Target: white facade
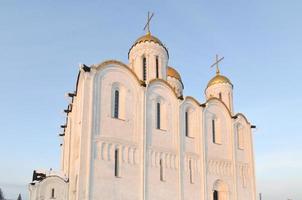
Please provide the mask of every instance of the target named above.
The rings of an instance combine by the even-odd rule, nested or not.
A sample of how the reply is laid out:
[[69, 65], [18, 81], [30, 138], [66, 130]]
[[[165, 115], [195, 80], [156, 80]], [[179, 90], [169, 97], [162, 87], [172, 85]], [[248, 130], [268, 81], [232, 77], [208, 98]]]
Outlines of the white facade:
[[60, 200], [66, 200], [68, 196], [68, 188], [69, 184], [68, 183], [68, 179], [65, 175], [61, 173], [55, 172], [51, 170], [52, 171], [42, 172], [45, 176], [44, 178], [38, 181], [37, 180], [33, 180], [33, 181], [29, 186], [30, 195], [30, 199], [49, 200], [53, 199]]
[[[183, 84], [179, 74], [172, 68], [168, 66], [169, 52], [158, 39], [148, 33], [136, 41], [129, 51], [129, 64], [124, 64], [118, 61], [111, 60], [87, 67], [82, 67], [79, 73], [75, 93], [67, 110], [66, 127], [64, 127], [61, 170], [68, 181], [59, 181], [60, 177], [47, 176], [42, 180], [33, 182], [30, 186], [31, 200], [46, 199], [51, 199], [52, 189], [61, 184], [60, 190], [57, 194], [56, 199], [85, 200], [166, 200], [174, 199], [183, 200], [256, 200], [253, 149], [251, 125], [243, 114], [234, 114], [233, 107], [233, 86], [227, 78], [218, 74], [211, 80], [205, 92], [206, 102], [200, 103], [192, 97], [182, 97]], [[66, 187], [66, 193], [61, 190]]]

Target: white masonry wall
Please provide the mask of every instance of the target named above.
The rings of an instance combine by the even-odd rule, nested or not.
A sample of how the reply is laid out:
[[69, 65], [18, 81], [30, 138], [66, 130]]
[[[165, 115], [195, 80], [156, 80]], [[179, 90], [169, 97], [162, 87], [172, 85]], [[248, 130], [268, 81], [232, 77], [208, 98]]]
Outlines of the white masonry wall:
[[[129, 65], [114, 60], [108, 61], [92, 66], [89, 73], [81, 69], [77, 84], [77, 91], [72, 103], [72, 111], [68, 115], [62, 149], [62, 172], [68, 179], [68, 183], [58, 183], [63, 191], [58, 193], [57, 199], [80, 200], [93, 200], [97, 199], [116, 200], [165, 200], [169, 199], [186, 200], [213, 200], [214, 191], [218, 192], [219, 200], [255, 200], [255, 180], [251, 125], [242, 114], [233, 115], [232, 89], [231, 85], [215, 85], [208, 88], [206, 92], [207, 100], [205, 104], [200, 103], [192, 97], [179, 98], [180, 92], [167, 82], [166, 71], [168, 60], [166, 52], [160, 45], [149, 42], [133, 47], [129, 57]], [[49, 177], [37, 184], [30, 186], [31, 200], [37, 200], [37, 195], [46, 197], [49, 192], [47, 188], [54, 184]], [[142, 54], [148, 57], [148, 76], [146, 85], [142, 83], [141, 58]], [[160, 79], [154, 79], [154, 57], [159, 55], [161, 71]], [[119, 118], [114, 118], [114, 91], [119, 90]], [[160, 102], [160, 128], [156, 128], [157, 109], [156, 104]], [[212, 120], [215, 120], [216, 143], [213, 143]], [[217, 99], [220, 90], [226, 94], [231, 94], [229, 98]], [[185, 112], [188, 112], [188, 136], [185, 132]], [[115, 151], [117, 155], [118, 164], [117, 171], [115, 169]]]

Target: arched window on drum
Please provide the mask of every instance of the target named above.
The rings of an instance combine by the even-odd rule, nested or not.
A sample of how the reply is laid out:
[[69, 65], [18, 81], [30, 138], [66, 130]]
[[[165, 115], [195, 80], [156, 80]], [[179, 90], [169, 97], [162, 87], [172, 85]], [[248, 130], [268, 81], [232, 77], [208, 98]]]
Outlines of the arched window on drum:
[[142, 76], [144, 81], [148, 80], [147, 79], [147, 60], [145, 56], [143, 56], [142, 59]]

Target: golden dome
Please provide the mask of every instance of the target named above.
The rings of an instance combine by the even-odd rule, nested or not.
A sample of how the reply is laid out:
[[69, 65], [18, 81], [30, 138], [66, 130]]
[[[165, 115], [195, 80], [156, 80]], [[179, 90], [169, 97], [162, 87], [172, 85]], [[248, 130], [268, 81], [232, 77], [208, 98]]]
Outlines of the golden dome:
[[147, 34], [142, 36], [135, 41], [133, 45], [133, 46], [139, 43], [149, 41], [147, 42], [152, 42], [157, 43], [163, 46], [164, 46], [161, 41], [157, 38], [154, 36], [150, 34], [152, 33], [147, 33]]
[[181, 79], [181, 77], [179, 73], [173, 68], [168, 66], [167, 69], [167, 76], [169, 76], [175, 78], [181, 82], [182, 82]]
[[230, 80], [226, 77], [222, 75], [221, 76], [218, 72], [218, 74], [216, 74], [216, 76], [212, 78], [209, 82], [207, 86], [207, 88], [213, 85], [223, 83], [221, 84], [226, 83], [227, 83], [231, 85], [233, 88], [233, 86]]
[[132, 48], [136, 45], [140, 43], [149, 42], [153, 42], [158, 44], [162, 46], [166, 51], [168, 55], [169, 58], [169, 54], [167, 49], [161, 41], [156, 37], [150, 34], [152, 33], [149, 32], [145, 35], [144, 35], [137, 39], [129, 50], [128, 56]]

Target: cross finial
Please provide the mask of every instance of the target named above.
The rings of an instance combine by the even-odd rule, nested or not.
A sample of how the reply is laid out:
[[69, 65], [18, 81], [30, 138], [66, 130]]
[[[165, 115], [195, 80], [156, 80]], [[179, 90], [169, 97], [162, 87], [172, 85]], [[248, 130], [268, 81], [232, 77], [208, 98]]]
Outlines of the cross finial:
[[219, 58], [218, 54], [216, 54], [216, 59], [215, 64], [214, 62], [211, 66], [211, 68], [215, 66], [216, 66], [216, 74], [219, 75], [220, 73], [219, 66], [219, 62], [220, 62], [225, 58], [223, 57]]
[[153, 14], [152, 12], [150, 17], [150, 12], [148, 12], [147, 22], [146, 25], [145, 25], [143, 30], [146, 30], [147, 28], [147, 34], [151, 34], [150, 29], [150, 22], [153, 16], [154, 16], [154, 12]]

